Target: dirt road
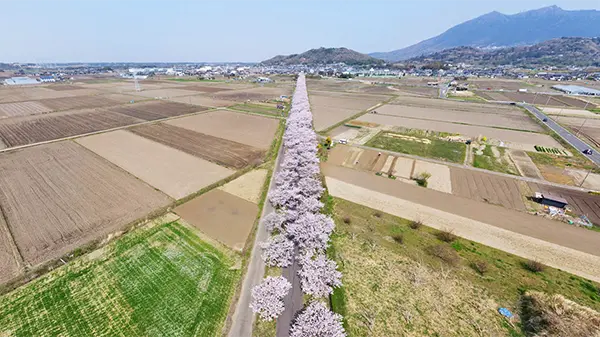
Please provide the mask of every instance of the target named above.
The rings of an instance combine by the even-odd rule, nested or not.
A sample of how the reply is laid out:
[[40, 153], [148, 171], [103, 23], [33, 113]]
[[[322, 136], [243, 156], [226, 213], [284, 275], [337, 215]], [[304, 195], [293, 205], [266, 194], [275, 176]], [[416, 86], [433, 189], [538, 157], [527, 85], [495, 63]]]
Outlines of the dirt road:
[[600, 282], [600, 233], [569, 226], [565, 224], [497, 206], [479, 202], [383, 178], [367, 173], [330, 165], [324, 163], [321, 170], [327, 178], [327, 184], [330, 194], [402, 217], [421, 221], [429, 226], [441, 229], [451, 229], [458, 235], [471, 240], [527, 258], [539, 260], [543, 263]]

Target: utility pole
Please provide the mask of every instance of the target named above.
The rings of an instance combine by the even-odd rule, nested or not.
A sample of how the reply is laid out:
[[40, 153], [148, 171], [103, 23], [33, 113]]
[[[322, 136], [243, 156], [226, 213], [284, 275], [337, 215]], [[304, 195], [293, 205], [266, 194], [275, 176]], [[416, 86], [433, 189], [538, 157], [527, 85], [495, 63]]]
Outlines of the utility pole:
[[535, 103], [535, 102], [538, 92], [535, 92], [534, 97], [532, 104], [533, 106]]
[[581, 187], [591, 172], [592, 170], [591, 167], [582, 181], [579, 185], [579, 187]]
[[551, 97], [549, 94], [548, 99], [545, 105], [547, 106], [549, 102], [549, 101], [551, 98]]
[[586, 122], [587, 121], [587, 117], [579, 128], [576, 134], [576, 136], [578, 136], [580, 131]]

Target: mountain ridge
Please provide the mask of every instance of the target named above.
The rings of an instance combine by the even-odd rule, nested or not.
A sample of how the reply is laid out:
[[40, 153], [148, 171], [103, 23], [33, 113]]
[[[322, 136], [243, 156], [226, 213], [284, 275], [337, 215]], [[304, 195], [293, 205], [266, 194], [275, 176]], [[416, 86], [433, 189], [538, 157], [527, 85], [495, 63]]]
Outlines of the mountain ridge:
[[508, 15], [495, 11], [485, 14], [452, 27], [441, 34], [404, 48], [387, 52], [379, 52], [367, 54], [373, 57], [379, 58], [389, 62], [395, 62], [433, 53], [446, 49], [463, 46], [476, 47], [509, 47], [523, 45], [529, 45], [561, 37], [595, 37], [600, 36], [600, 10], [564, 10], [557, 6], [550, 6], [515, 14]]
[[300, 64], [323, 65], [339, 63], [344, 63], [348, 65], [380, 65], [385, 64], [383, 60], [377, 59], [365, 54], [360, 53], [344, 47], [336, 48], [331, 48], [319, 47], [321, 48], [312, 49], [300, 54], [282, 55], [278, 55], [270, 59], [260, 62], [264, 65], [285, 65]]

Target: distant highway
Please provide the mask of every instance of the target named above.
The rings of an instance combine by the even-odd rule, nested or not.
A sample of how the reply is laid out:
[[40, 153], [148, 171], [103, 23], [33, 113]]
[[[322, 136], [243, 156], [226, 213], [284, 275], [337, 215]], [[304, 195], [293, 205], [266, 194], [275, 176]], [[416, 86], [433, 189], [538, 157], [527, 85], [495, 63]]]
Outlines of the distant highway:
[[[523, 107], [537, 117], [540, 121], [547, 120], [545, 124], [555, 132], [562, 138], [570, 144], [581, 153], [584, 149], [592, 149], [592, 147], [578, 138], [563, 127], [550, 118], [534, 106], [529, 104], [521, 103], [516, 104]], [[600, 165], [600, 153], [593, 149], [593, 155], [583, 155], [592, 161], [597, 165]]]

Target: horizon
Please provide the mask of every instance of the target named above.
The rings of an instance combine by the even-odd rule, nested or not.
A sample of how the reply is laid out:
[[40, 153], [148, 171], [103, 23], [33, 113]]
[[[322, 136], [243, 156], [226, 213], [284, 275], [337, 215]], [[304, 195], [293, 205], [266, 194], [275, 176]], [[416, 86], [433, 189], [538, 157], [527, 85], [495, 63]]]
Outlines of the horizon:
[[[385, 52], [403, 48], [440, 34], [456, 25], [494, 11], [509, 15], [555, 5], [565, 10], [598, 10], [600, 6], [597, 1], [580, 0], [576, 1], [506, 1], [497, 4], [467, 0], [460, 1], [463, 7], [437, 0], [415, 3], [376, 1], [367, 3], [331, 1], [291, 1], [283, 3], [272, 1], [245, 2], [235, 1], [190, 3], [186, 1], [127, 1], [123, 3], [111, 1], [62, 1], [55, 3], [40, 1], [15, 1], [3, 2], [5, 13], [27, 12], [27, 16], [6, 15], [4, 26], [17, 28], [10, 34], [0, 35], [0, 43], [3, 47], [0, 62], [45, 64], [86, 63], [257, 63], [278, 55], [299, 54], [310, 49], [343, 47], [363, 53]], [[287, 24], [287, 13], [295, 13], [302, 18], [302, 24]], [[410, 29], [411, 34], [402, 34]]]

